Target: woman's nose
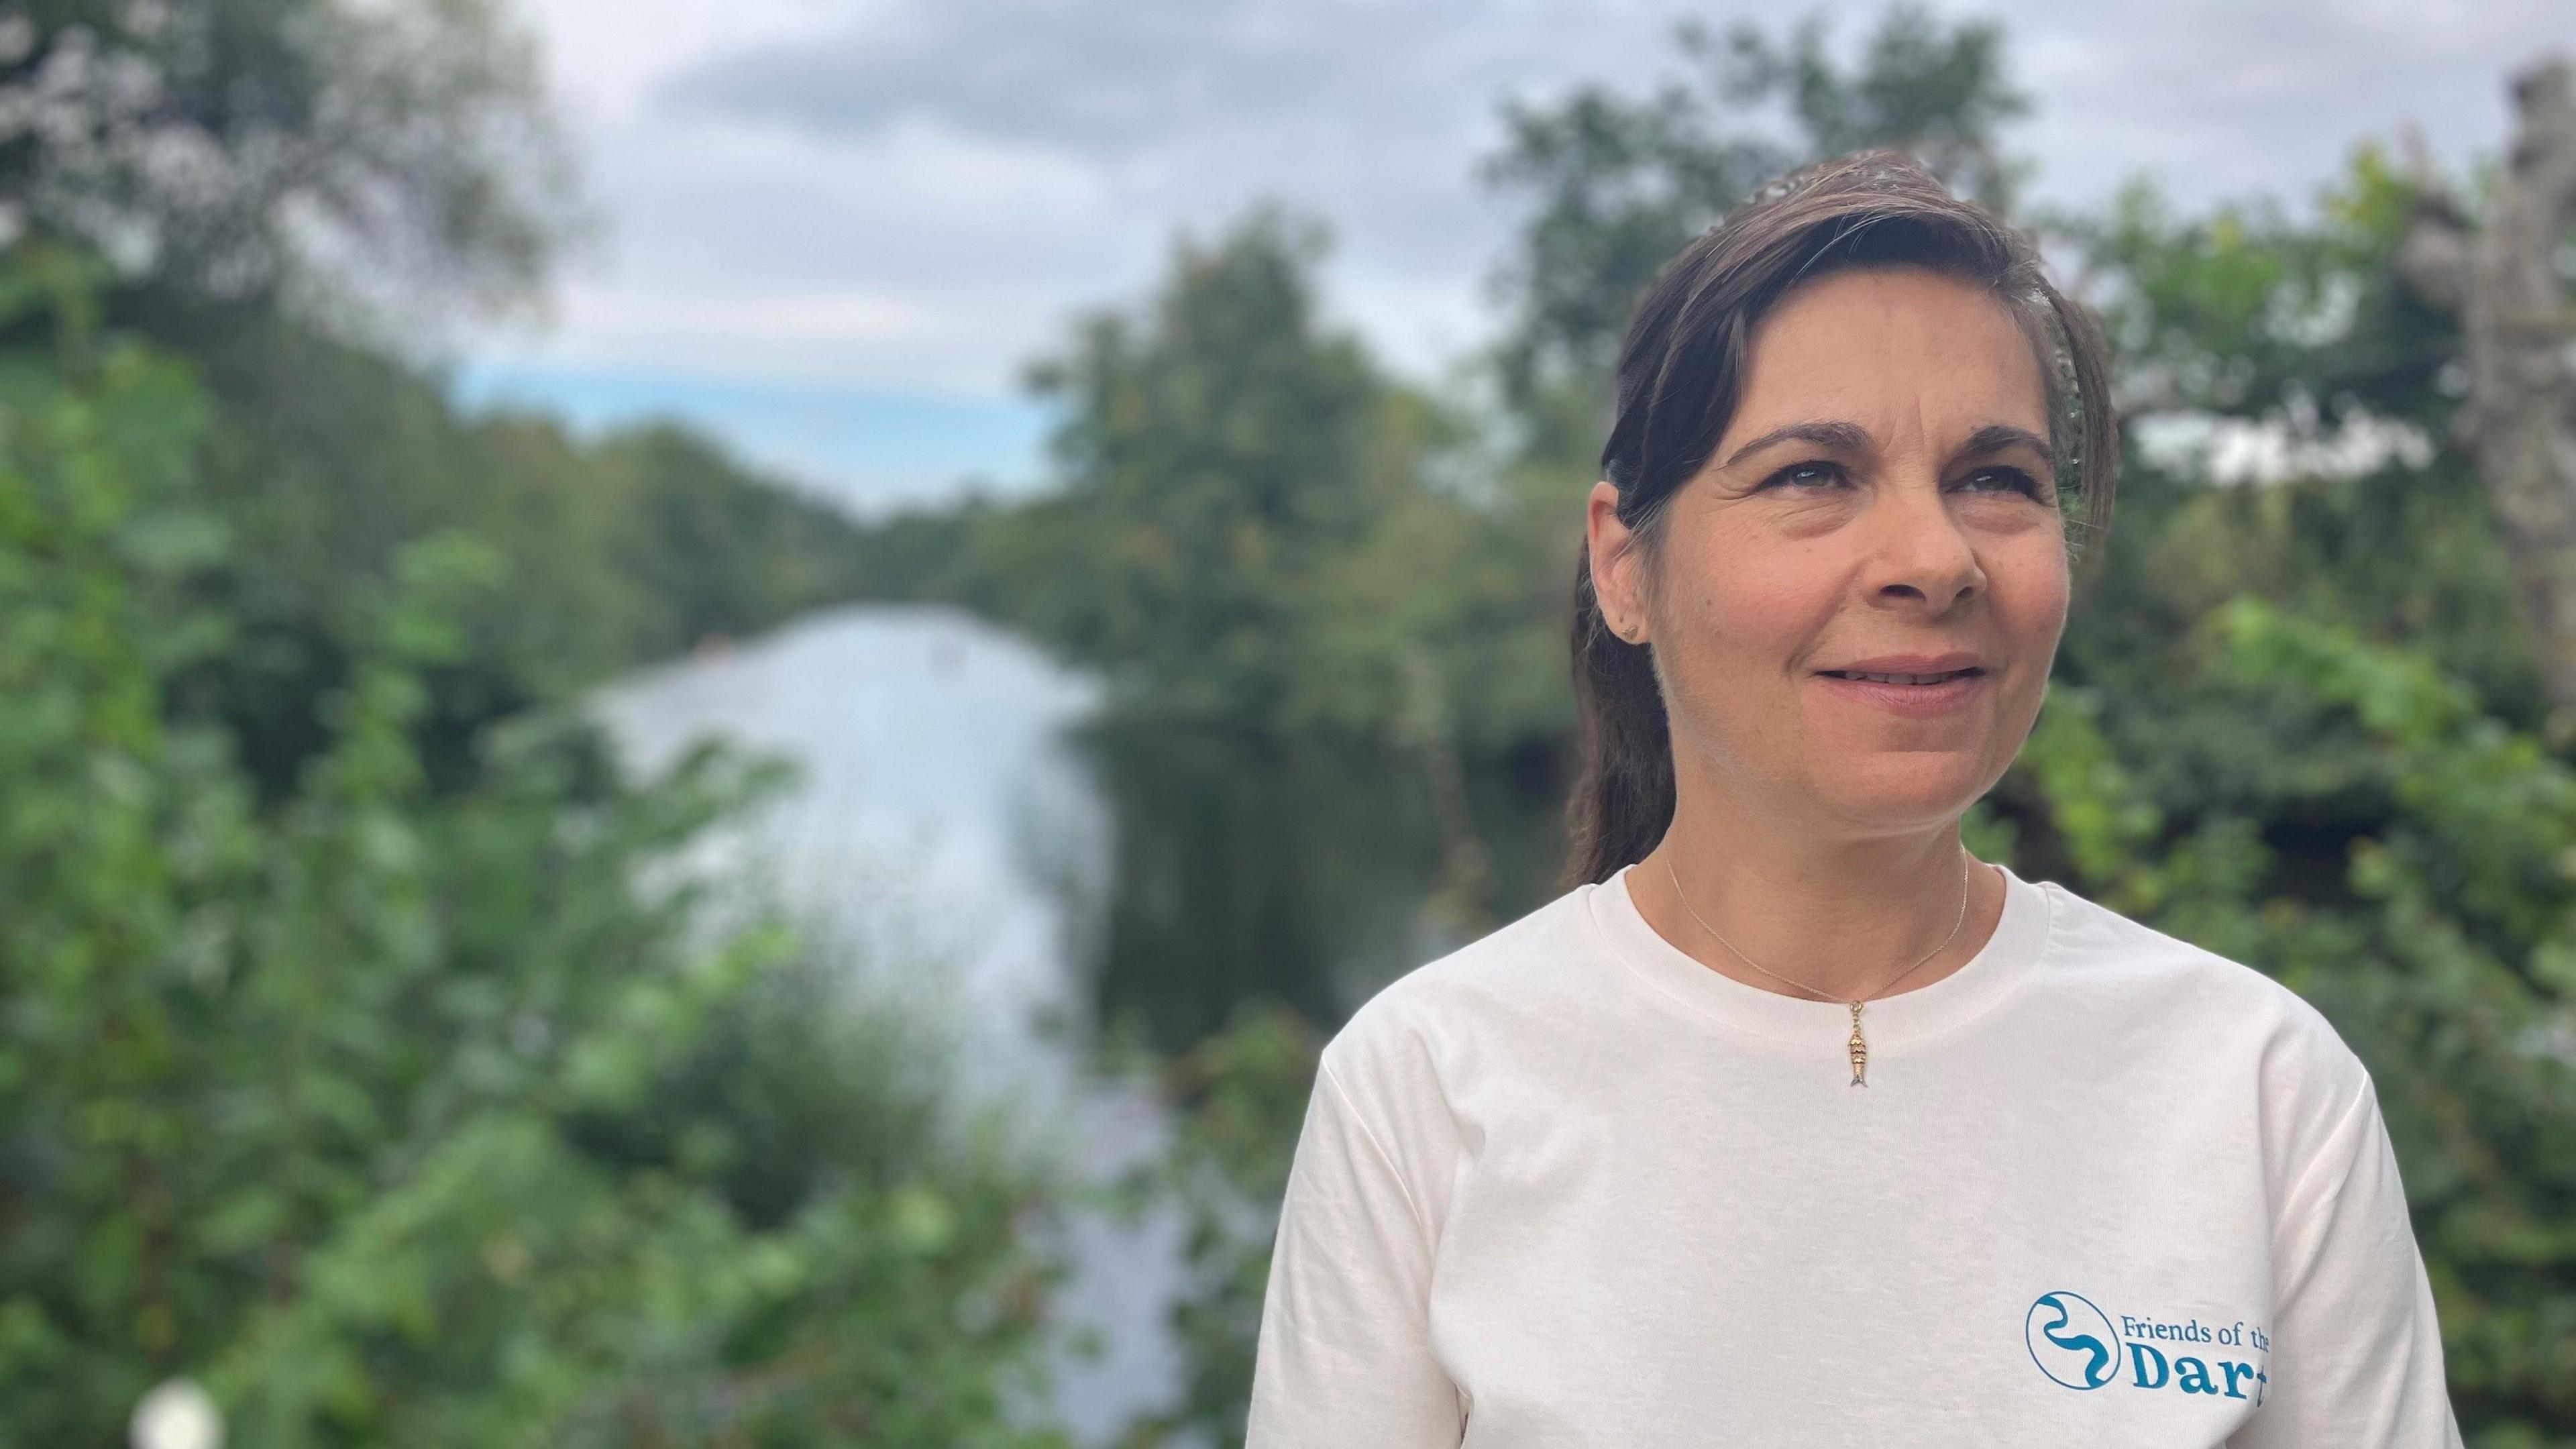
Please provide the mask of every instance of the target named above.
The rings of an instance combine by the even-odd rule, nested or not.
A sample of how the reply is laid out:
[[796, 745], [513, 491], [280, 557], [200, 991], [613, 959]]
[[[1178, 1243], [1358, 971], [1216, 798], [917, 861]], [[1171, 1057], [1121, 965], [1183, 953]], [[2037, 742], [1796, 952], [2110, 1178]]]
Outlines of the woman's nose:
[[1986, 580], [1972, 542], [1959, 526], [1937, 481], [1913, 481], [1882, 491], [1870, 513], [1870, 550], [1864, 582], [1867, 596], [1875, 602], [1941, 615], [1980, 592]]

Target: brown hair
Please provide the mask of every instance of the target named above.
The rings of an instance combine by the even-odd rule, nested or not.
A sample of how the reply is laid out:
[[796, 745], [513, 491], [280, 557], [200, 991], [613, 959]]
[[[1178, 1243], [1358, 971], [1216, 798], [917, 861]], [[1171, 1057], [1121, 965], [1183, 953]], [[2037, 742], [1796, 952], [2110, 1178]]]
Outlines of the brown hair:
[[[1601, 459], [1602, 475], [1619, 491], [1618, 516], [1652, 554], [1671, 497], [1705, 466], [1733, 416], [1755, 325], [1798, 284], [1833, 272], [1879, 267], [1924, 267], [1984, 288], [2013, 312], [2041, 354], [2070, 550], [2107, 531], [2116, 478], [2116, 421], [2108, 385], [2107, 349], [2097, 322], [2046, 279], [2036, 243], [1983, 208], [1955, 197], [1924, 166], [1898, 153], [1875, 150], [1820, 163], [1771, 184], [1682, 250], [1641, 299], [1622, 346], [1616, 373], [1616, 414]], [[1605, 627], [1592, 584], [1588, 548], [1578, 548], [1571, 633], [1573, 675], [1581, 717], [1579, 771], [1567, 809], [1571, 843], [1565, 884], [1601, 882], [1653, 849], [1672, 820], [1675, 787], [1665, 707], [1648, 645], [1628, 643]]]

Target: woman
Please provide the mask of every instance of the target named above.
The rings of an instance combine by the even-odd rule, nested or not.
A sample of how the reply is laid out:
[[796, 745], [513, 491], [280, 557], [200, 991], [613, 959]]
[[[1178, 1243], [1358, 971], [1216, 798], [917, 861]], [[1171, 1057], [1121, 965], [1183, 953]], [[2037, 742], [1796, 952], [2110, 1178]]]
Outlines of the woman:
[[1898, 156], [1831, 162], [1773, 188], [1686, 249], [1642, 301], [1619, 361], [1616, 417], [1589, 502], [1572, 637], [1586, 732], [1570, 893], [1381, 991], [1328, 1045], [1294, 1162], [1260, 1331], [1250, 1449], [1711, 1445], [2456, 1446], [2433, 1304], [2370, 1077], [2317, 1012], [2261, 974], [1967, 854], [1958, 822], [2009, 766], [2035, 720], [2070, 600], [2072, 541], [2108, 521], [2116, 452], [2101, 340], [2045, 279], [2033, 245]]

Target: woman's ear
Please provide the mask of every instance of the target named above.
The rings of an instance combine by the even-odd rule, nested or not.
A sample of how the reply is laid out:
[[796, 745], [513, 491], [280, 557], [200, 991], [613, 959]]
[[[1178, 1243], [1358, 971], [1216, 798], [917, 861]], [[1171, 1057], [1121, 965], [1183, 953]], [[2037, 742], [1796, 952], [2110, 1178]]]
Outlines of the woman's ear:
[[1636, 534], [1618, 517], [1619, 489], [1607, 480], [1597, 481], [1588, 495], [1586, 525], [1590, 575], [1604, 626], [1628, 643], [1641, 644], [1647, 641], [1647, 618], [1639, 568], [1643, 555], [1635, 546]]

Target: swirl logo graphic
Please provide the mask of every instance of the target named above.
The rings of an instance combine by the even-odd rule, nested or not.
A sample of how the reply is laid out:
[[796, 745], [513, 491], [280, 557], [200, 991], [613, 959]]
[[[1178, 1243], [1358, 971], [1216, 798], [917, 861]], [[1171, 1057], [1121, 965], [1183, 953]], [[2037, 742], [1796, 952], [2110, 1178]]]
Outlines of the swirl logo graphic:
[[2026, 1341], [2033, 1360], [2048, 1379], [2075, 1390], [2095, 1390], [2109, 1383], [2118, 1371], [2118, 1338], [2107, 1315], [2090, 1301], [2071, 1291], [2059, 1290], [2042, 1294], [2033, 1304], [2026, 1318]]

